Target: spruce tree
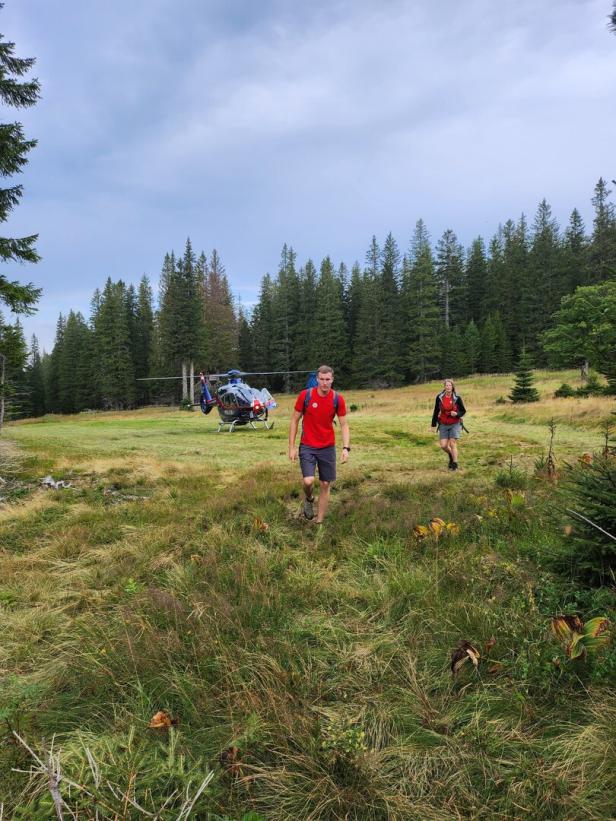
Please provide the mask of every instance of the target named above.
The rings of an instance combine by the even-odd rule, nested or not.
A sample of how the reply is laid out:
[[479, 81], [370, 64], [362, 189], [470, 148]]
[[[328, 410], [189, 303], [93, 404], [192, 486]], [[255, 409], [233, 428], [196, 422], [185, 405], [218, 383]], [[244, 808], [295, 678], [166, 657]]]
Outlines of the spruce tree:
[[317, 281], [318, 277], [315, 265], [312, 260], [308, 259], [305, 265], [299, 271], [299, 308], [296, 320], [296, 356], [295, 361], [298, 369], [305, 370], [311, 370], [319, 366], [314, 348], [315, 326], [317, 315]]
[[495, 373], [499, 371], [498, 354], [498, 330], [495, 324], [493, 316], [490, 313], [486, 318], [481, 329], [481, 346], [480, 369], [482, 373]]
[[589, 280], [590, 284], [601, 283], [616, 277], [616, 209], [613, 203], [609, 201], [610, 192], [605, 181], [601, 177], [595, 187], [595, 192], [592, 201], [595, 211], [590, 249], [589, 270]]
[[[199, 271], [196, 258], [192, 248], [190, 238], [187, 238], [184, 254], [178, 268], [181, 275], [181, 307], [182, 321], [179, 328], [180, 338], [179, 342], [182, 352], [182, 361], [188, 364], [199, 360], [204, 333], [202, 323], [203, 314], [200, 302], [200, 292]], [[219, 273], [220, 278], [224, 277], [224, 269], [217, 256], [216, 260], [221, 269]]]
[[315, 367], [321, 364], [329, 364], [340, 378], [339, 384], [343, 385], [347, 376], [346, 367], [348, 356], [348, 347], [346, 326], [344, 310], [342, 282], [335, 272], [330, 257], [324, 257], [320, 267], [320, 274], [316, 290], [316, 312], [314, 320], [312, 340], [314, 355]]
[[509, 346], [515, 352], [519, 351], [523, 340], [530, 336], [530, 328], [537, 327], [537, 291], [538, 283], [530, 272], [529, 259], [529, 238], [526, 218], [523, 213], [517, 223], [508, 220], [503, 229], [503, 258], [501, 290], [501, 301], [492, 312], [495, 317], [497, 311], [502, 311], [502, 319]]
[[240, 369], [248, 372], [256, 370], [253, 342], [253, 336], [248, 315], [240, 303], [238, 310], [238, 360]]
[[91, 395], [91, 387], [95, 380], [96, 369], [92, 360], [92, 347], [90, 338], [91, 332], [82, 315], [71, 310], [68, 315], [64, 326], [62, 346], [57, 359], [57, 374], [58, 410], [62, 413], [76, 413], [92, 406]]
[[94, 338], [97, 361], [98, 386], [102, 399], [103, 408], [121, 409], [134, 406], [136, 395], [136, 388], [126, 287], [121, 280], [114, 284], [109, 278], [101, 295], [101, 301], [94, 329]]
[[66, 321], [61, 313], [56, 324], [56, 331], [53, 348], [48, 361], [47, 366], [44, 370], [45, 382], [45, 392], [48, 412], [55, 413], [61, 413], [60, 398], [60, 381], [59, 377], [60, 367], [64, 342], [64, 337]]
[[[4, 40], [0, 34], [0, 99], [6, 107], [21, 108], [33, 106], [39, 98], [39, 82], [35, 79], [25, 81], [21, 80], [30, 70], [35, 62], [33, 58], [19, 58], [14, 55], [15, 44]], [[20, 173], [27, 163], [27, 155], [36, 144], [36, 140], [27, 140], [20, 122], [0, 123], [0, 176], [4, 178]], [[14, 313], [31, 313], [42, 291], [31, 284], [23, 285], [0, 274], [0, 303], [5, 303]], [[0, 237], [0, 261], [7, 263], [37, 262], [39, 258], [35, 248], [37, 234], [19, 238]], [[24, 188], [20, 184], [0, 189], [0, 223], [6, 222], [11, 212], [19, 202]]]
[[478, 327], [472, 319], [466, 327], [463, 337], [463, 344], [466, 354], [469, 371], [470, 374], [478, 372], [481, 359], [481, 336]]
[[582, 217], [575, 208], [571, 214], [569, 224], [565, 231], [561, 252], [563, 277], [563, 294], [572, 293], [577, 287], [588, 284], [589, 270], [589, 246]]
[[0, 313], [0, 430], [5, 419], [12, 419], [21, 417], [27, 414], [29, 403], [29, 394], [26, 376], [26, 368], [28, 356], [28, 352], [22, 329], [18, 320], [13, 324], [7, 324]]
[[423, 382], [433, 378], [439, 374], [441, 366], [441, 337], [445, 329], [441, 318], [438, 297], [438, 289], [435, 275], [434, 262], [429, 240], [429, 235], [422, 219], [417, 222], [410, 250], [411, 267], [405, 287], [404, 300], [406, 326], [405, 331], [405, 347], [407, 368], [410, 379], [417, 382]]
[[296, 269], [296, 255], [293, 249], [285, 243], [282, 250], [280, 264], [275, 285], [272, 307], [271, 347], [272, 363], [272, 369], [285, 372], [284, 376], [277, 380], [273, 380], [274, 384], [284, 386], [285, 391], [289, 392], [291, 388], [291, 376], [289, 371], [295, 370], [295, 346], [298, 330], [296, 323], [299, 314], [300, 298], [300, 286], [299, 279]]
[[253, 348], [255, 359], [255, 370], [267, 371], [272, 369], [272, 354], [271, 350], [274, 290], [274, 285], [270, 275], [266, 274], [262, 279], [258, 302], [253, 311], [251, 325], [253, 336]]
[[532, 367], [532, 360], [523, 347], [520, 355], [515, 372], [515, 380], [513, 388], [509, 398], [513, 403], [527, 403], [539, 401], [540, 397], [538, 391], [533, 387], [534, 377]]
[[403, 318], [400, 294], [400, 255], [396, 241], [390, 231], [386, 238], [381, 255], [377, 291], [379, 298], [378, 304], [381, 321], [381, 355], [380, 368], [382, 381], [391, 387], [402, 383], [404, 374], [404, 364], [402, 344]]
[[477, 325], [483, 318], [483, 310], [485, 301], [487, 272], [487, 262], [484, 242], [481, 237], [477, 237], [473, 242], [467, 256], [465, 276], [467, 287], [468, 311], [470, 317]]
[[225, 269], [217, 250], [213, 248], [205, 274], [205, 320], [206, 352], [206, 368], [211, 372], [225, 371], [238, 365], [238, 325], [233, 298], [230, 289]]
[[[140, 281], [137, 299], [135, 317], [133, 351], [133, 365], [136, 378], [143, 378], [152, 376], [152, 362], [154, 327], [153, 301], [152, 290], [148, 278], [144, 275]], [[152, 397], [152, 382], [138, 381], [136, 387], [136, 395], [137, 403], [141, 405], [150, 404]]]
[[384, 387], [388, 384], [382, 375], [383, 349], [383, 321], [381, 296], [379, 292], [380, 282], [379, 273], [381, 250], [374, 235], [367, 253], [365, 266], [358, 290], [355, 295], [357, 309], [356, 322], [356, 332], [353, 340], [352, 377], [355, 384], [367, 387]]
[[352, 267], [350, 280], [344, 294], [346, 323], [347, 327], [349, 342], [349, 352], [353, 351], [355, 347], [356, 335], [358, 327], [358, 317], [361, 293], [362, 279], [361, 269], [359, 264], [356, 260]]
[[32, 335], [27, 368], [26, 369], [26, 379], [28, 391], [28, 401], [26, 415], [30, 417], [37, 417], [42, 416], [47, 412], [46, 405], [44, 375], [43, 364], [37, 337]]
[[[182, 278], [177, 267], [174, 252], [165, 254], [159, 284], [159, 308], [157, 318], [158, 353], [159, 357], [158, 367], [162, 376], [179, 376], [184, 353], [179, 335], [179, 329], [183, 322], [182, 313]], [[171, 390], [174, 398], [178, 399], [180, 394], [180, 388], [177, 384], [172, 387], [160, 385], [157, 389], [166, 393]]]
[[531, 298], [528, 303], [532, 306], [532, 314], [527, 317], [525, 332], [526, 346], [534, 355], [535, 361], [545, 362], [538, 340], [540, 334], [548, 325], [551, 316], [557, 309], [564, 291], [564, 274], [558, 224], [553, 218], [550, 207], [544, 198], [539, 205], [534, 219], [532, 241], [528, 262], [531, 287]]
[[488, 316], [498, 310], [503, 302], [502, 284], [505, 276], [504, 261], [504, 242], [503, 229], [501, 225], [489, 242], [486, 269], [485, 285], [481, 307], [480, 318], [482, 325]]
[[494, 354], [495, 358], [495, 370], [499, 373], [505, 373], [511, 371], [512, 367], [511, 349], [505, 328], [501, 318], [500, 312], [497, 311], [493, 319], [495, 342]]
[[467, 375], [470, 371], [469, 357], [465, 348], [463, 338], [458, 328], [456, 327], [448, 330], [444, 328], [441, 337], [441, 362], [440, 375], [444, 378], [450, 377], [457, 378]]
[[467, 320], [468, 309], [467, 302], [468, 292], [463, 259], [464, 255], [463, 249], [452, 229], [447, 229], [443, 234], [436, 247], [436, 263], [435, 268], [442, 314], [442, 318], [446, 328], [450, 328], [456, 325], [464, 324]]

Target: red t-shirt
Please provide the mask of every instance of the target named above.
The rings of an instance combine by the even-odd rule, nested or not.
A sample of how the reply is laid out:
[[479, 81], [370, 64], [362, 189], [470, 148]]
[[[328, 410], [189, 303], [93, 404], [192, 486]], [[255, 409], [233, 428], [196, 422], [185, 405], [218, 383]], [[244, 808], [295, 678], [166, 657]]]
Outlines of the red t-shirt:
[[451, 416], [450, 414], [452, 410], [456, 411], [456, 404], [453, 399], [453, 396], [448, 396], [445, 394], [441, 400], [441, 408], [438, 419], [441, 424], [450, 425], [460, 421], [459, 416]]
[[326, 396], [321, 396], [316, 388], [306, 389], [299, 394], [295, 404], [295, 411], [303, 413], [307, 391], [311, 391], [311, 395], [303, 417], [303, 425], [301, 443], [308, 446], [318, 448], [327, 447], [335, 445], [335, 437], [333, 421], [336, 414], [341, 417], [346, 415], [346, 407], [343, 397], [338, 393], [338, 406], [337, 413], [334, 407], [334, 390], [330, 390]]

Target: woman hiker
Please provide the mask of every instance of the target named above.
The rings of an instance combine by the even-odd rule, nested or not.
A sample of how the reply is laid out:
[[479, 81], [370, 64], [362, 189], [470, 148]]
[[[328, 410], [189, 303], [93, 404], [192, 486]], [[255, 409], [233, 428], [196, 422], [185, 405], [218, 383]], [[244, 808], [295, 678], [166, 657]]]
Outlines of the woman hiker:
[[460, 437], [462, 426], [462, 417], [467, 413], [462, 399], [456, 392], [452, 379], [445, 379], [444, 388], [436, 397], [431, 427], [434, 428], [438, 426], [439, 446], [447, 453], [449, 460], [448, 468], [454, 471], [458, 469], [458, 462], [457, 441]]

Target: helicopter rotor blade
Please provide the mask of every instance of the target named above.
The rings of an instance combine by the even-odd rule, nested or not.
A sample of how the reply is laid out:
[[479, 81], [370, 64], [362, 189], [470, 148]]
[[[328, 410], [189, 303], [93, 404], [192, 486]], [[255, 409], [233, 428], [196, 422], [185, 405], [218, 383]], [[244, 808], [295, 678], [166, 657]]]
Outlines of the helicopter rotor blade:
[[[262, 375], [276, 375], [299, 374], [307, 374], [313, 372], [309, 370], [282, 370], [280, 371], [252, 372], [236, 371], [230, 371], [222, 373], [204, 374], [207, 379], [215, 379]], [[177, 380], [185, 379], [183, 376], [167, 376], [163, 377], [147, 377], [137, 378], [136, 381], [154, 381]], [[195, 381], [201, 379], [199, 375], [194, 376]]]
[[180, 376], [172, 376], [170, 377], [156, 377], [140, 378], [136, 378], [136, 381], [153, 381], [174, 380], [180, 380], [184, 378]]
[[[310, 373], [313, 371], [307, 370], [286, 370], [284, 371], [278, 371], [256, 372], [239, 372], [235, 375], [240, 376], [268, 375], [298, 374]], [[226, 377], [229, 374], [224, 374]]]

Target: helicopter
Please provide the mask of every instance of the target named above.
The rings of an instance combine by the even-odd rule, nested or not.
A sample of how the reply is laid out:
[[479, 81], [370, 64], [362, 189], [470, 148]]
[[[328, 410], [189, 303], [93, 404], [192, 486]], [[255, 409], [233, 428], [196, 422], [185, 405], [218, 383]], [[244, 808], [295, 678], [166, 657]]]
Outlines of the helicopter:
[[[242, 379], [246, 376], [259, 374], [249, 374], [233, 369], [224, 374], [212, 374], [207, 377], [202, 371], [199, 375], [199, 383], [201, 394], [199, 404], [203, 413], [207, 415], [216, 405], [220, 419], [217, 430], [218, 434], [227, 427], [231, 433], [239, 426], [248, 425], [256, 431], [259, 423], [267, 430], [273, 429], [274, 423], [269, 421], [269, 412], [278, 406], [268, 390], [264, 388], [260, 390], [252, 387]], [[208, 384], [219, 380], [223, 380], [214, 391], [214, 396], [211, 395]]]
[[[216, 407], [219, 415], [217, 434], [227, 429], [231, 434], [237, 427], [248, 426], [254, 430], [262, 429], [271, 430], [275, 422], [269, 420], [269, 412], [277, 407], [276, 401], [266, 388], [258, 389], [251, 387], [243, 377], [313, 373], [309, 371], [291, 371], [245, 372], [233, 369], [225, 373], [207, 374], [202, 371], [194, 378], [198, 380], [192, 391], [199, 387], [199, 401], [192, 404], [198, 405], [206, 416]], [[173, 379], [183, 377], [165, 377]]]

